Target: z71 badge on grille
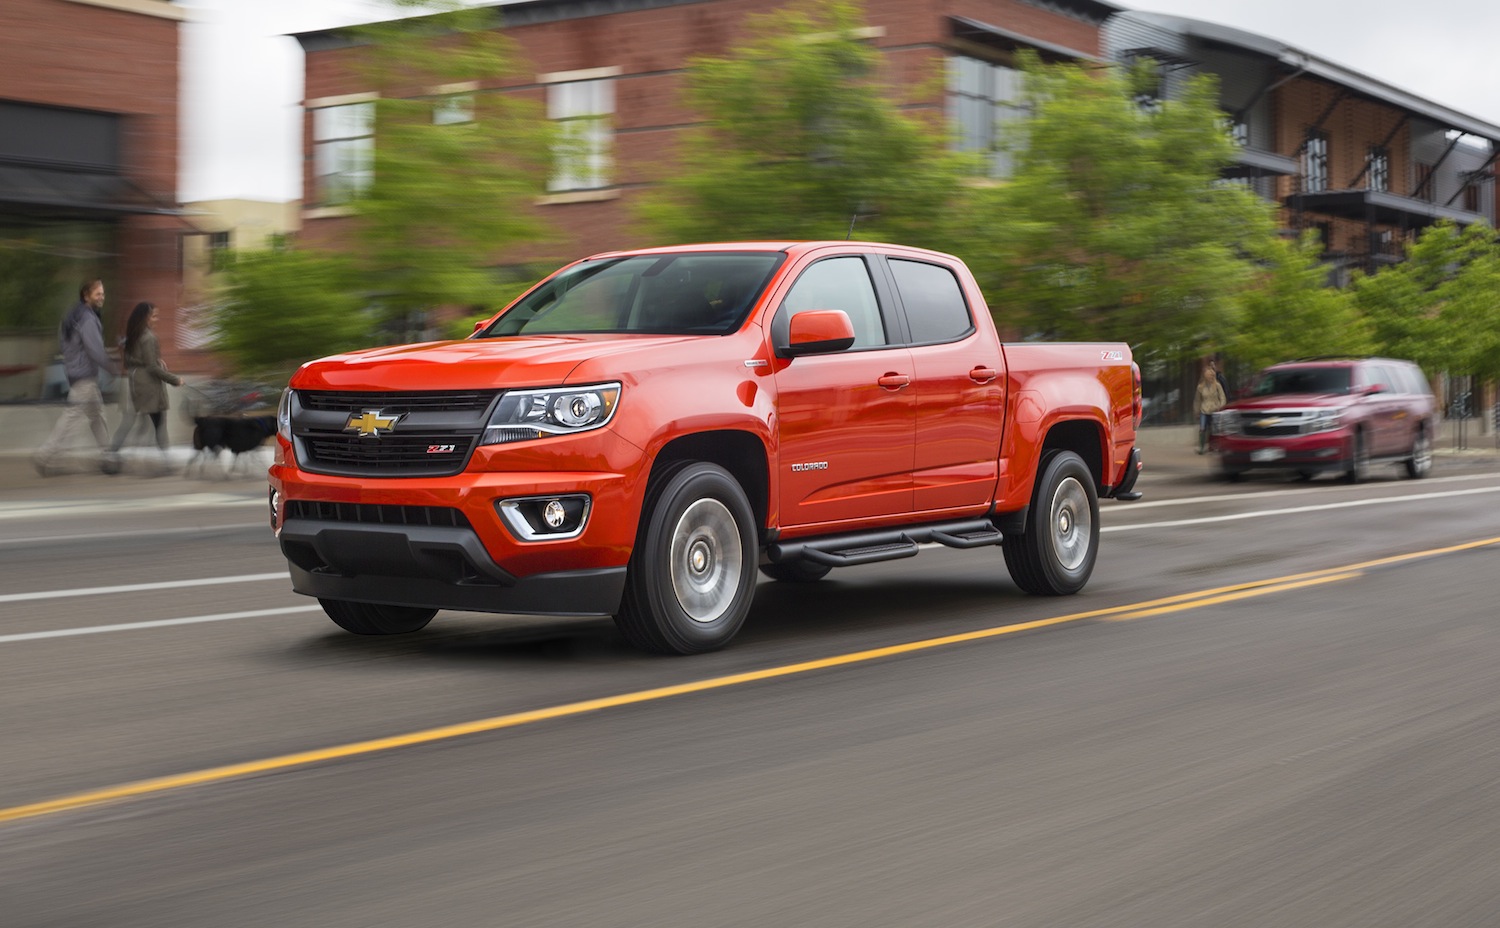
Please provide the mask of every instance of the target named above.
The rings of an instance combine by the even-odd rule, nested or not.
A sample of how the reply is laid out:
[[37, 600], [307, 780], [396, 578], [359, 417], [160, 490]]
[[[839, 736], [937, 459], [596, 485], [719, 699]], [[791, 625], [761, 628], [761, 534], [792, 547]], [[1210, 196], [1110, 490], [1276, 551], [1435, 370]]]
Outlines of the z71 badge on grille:
[[345, 432], [356, 432], [362, 437], [379, 437], [382, 433], [394, 430], [396, 424], [405, 414], [399, 413], [392, 416], [384, 416], [381, 410], [374, 410], [366, 409], [359, 415], [351, 415], [344, 429]]

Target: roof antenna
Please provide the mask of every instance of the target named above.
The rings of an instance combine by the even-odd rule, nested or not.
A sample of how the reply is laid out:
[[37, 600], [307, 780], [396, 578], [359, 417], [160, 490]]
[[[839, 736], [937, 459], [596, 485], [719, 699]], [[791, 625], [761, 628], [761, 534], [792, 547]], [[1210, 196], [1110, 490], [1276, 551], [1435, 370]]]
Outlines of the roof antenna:
[[859, 217], [859, 213], [856, 211], [851, 216], [848, 232], [846, 234], [846, 241], [851, 239], [853, 230], [856, 222]]

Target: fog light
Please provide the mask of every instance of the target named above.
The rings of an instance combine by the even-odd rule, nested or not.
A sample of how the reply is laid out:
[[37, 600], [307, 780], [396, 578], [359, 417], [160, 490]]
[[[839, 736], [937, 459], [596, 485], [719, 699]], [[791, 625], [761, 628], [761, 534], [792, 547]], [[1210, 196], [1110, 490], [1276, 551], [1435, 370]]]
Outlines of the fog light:
[[565, 508], [560, 500], [553, 499], [547, 502], [543, 509], [543, 518], [547, 526], [555, 530], [561, 528], [565, 523], [567, 514]]
[[590, 497], [581, 494], [572, 496], [520, 498], [502, 500], [497, 503], [497, 509], [508, 529], [521, 541], [540, 541], [575, 537], [583, 531], [590, 509]]

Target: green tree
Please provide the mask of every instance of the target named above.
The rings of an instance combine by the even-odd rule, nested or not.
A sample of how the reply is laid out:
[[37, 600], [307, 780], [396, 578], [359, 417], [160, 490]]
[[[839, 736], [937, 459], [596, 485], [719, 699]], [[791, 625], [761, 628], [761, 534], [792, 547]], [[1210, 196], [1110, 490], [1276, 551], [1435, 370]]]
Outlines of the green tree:
[[59, 292], [66, 292], [66, 284], [61, 281], [63, 263], [40, 243], [24, 239], [0, 241], [0, 332], [45, 332], [55, 328], [59, 320]]
[[1030, 118], [1018, 124], [1017, 169], [1006, 184], [974, 193], [974, 207], [989, 220], [976, 222], [970, 257], [996, 307], [998, 321], [1047, 338], [1123, 340], [1145, 352], [1184, 357], [1217, 349], [1229, 341], [1239, 322], [1243, 293], [1261, 273], [1253, 257], [1266, 251], [1275, 231], [1272, 206], [1245, 189], [1218, 181], [1222, 169], [1234, 158], [1216, 100], [1216, 83], [1210, 75], [1190, 80], [1181, 97], [1142, 104], [1140, 74], [1070, 65], [1040, 66], [1033, 57], [1026, 66]]
[[649, 235], [664, 244], [688, 241], [748, 239], [840, 239], [852, 236], [942, 247], [949, 241], [947, 207], [960, 192], [968, 159], [949, 153], [941, 130], [901, 112], [899, 103], [878, 80], [880, 53], [861, 38], [862, 8], [849, 0], [816, 0], [747, 18], [748, 40], [723, 58], [701, 57], [690, 62], [688, 100], [705, 121], [682, 142], [678, 167], [640, 208]]
[[1242, 296], [1243, 310], [1237, 331], [1228, 346], [1229, 354], [1255, 368], [1298, 357], [1339, 354], [1358, 355], [1370, 353], [1375, 345], [1368, 324], [1355, 304], [1351, 292], [1328, 286], [1328, 269], [1321, 261], [1321, 246], [1311, 232], [1298, 241], [1269, 240], [1259, 255], [1262, 271]]
[[365, 297], [354, 287], [359, 277], [351, 262], [338, 255], [276, 246], [264, 251], [240, 253], [229, 263], [226, 295], [214, 316], [216, 347], [240, 374], [271, 379], [283, 379], [303, 362], [320, 356], [369, 345], [372, 326]]
[[1493, 229], [1480, 223], [1462, 229], [1446, 221], [1426, 229], [1407, 251], [1407, 260], [1367, 277], [1357, 278], [1354, 285], [1355, 300], [1369, 319], [1378, 351], [1384, 354], [1415, 360], [1430, 373], [1447, 372], [1492, 378], [1500, 374], [1500, 249]]
[[551, 133], [536, 104], [513, 95], [476, 89], [513, 73], [516, 56], [512, 41], [499, 31], [496, 11], [428, 0], [411, 0], [403, 5], [430, 15], [363, 26], [357, 33], [366, 42], [365, 75], [377, 94], [374, 182], [353, 204], [358, 252], [352, 254], [364, 274], [364, 286], [376, 299], [387, 324], [418, 334], [426, 310], [441, 305], [491, 306], [495, 259], [507, 246], [536, 242], [545, 236], [530, 207], [543, 190], [550, 161]]

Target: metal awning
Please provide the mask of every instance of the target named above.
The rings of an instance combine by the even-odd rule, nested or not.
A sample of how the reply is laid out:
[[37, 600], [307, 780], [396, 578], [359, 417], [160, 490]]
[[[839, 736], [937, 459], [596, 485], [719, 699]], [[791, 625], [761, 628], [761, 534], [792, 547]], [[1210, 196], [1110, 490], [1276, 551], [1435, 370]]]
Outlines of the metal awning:
[[1012, 50], [1030, 49], [1038, 52], [1043, 60], [1051, 62], [1062, 61], [1102, 61], [1096, 55], [1061, 45], [1044, 41], [1025, 34], [961, 16], [950, 16], [954, 37], [994, 45]]
[[1465, 226], [1485, 219], [1482, 214], [1454, 208], [1428, 201], [1383, 191], [1361, 190], [1331, 190], [1312, 193], [1295, 194], [1285, 199], [1286, 208], [1313, 211], [1360, 221], [1371, 221], [1382, 224], [1422, 227], [1447, 219]]
[[1235, 162], [1223, 170], [1222, 175], [1226, 177], [1244, 177], [1285, 176], [1296, 175], [1301, 167], [1297, 159], [1261, 149], [1240, 148]]
[[23, 164], [0, 163], [0, 206], [28, 209], [60, 210], [86, 214], [137, 214], [180, 215], [178, 208], [161, 204], [142, 191], [127, 178], [117, 174]]

